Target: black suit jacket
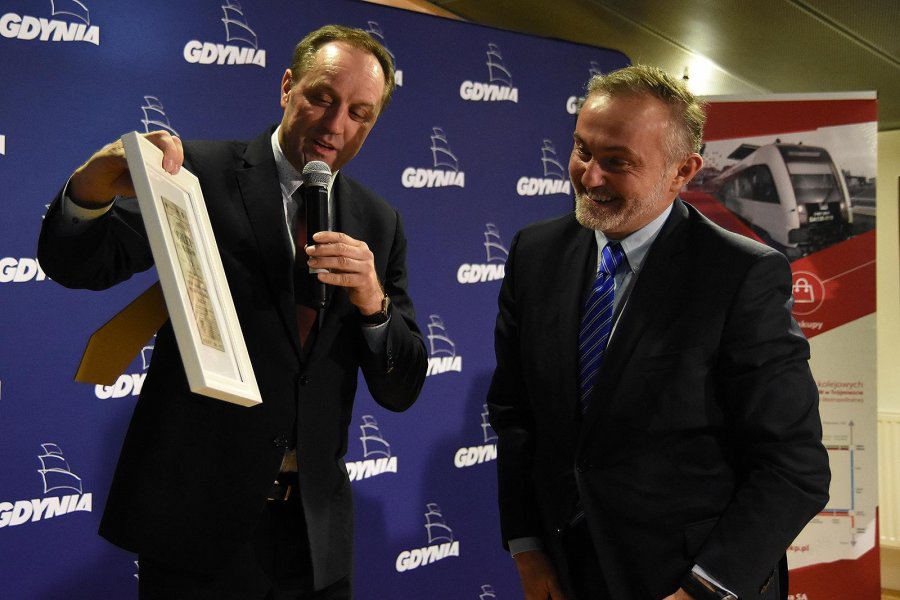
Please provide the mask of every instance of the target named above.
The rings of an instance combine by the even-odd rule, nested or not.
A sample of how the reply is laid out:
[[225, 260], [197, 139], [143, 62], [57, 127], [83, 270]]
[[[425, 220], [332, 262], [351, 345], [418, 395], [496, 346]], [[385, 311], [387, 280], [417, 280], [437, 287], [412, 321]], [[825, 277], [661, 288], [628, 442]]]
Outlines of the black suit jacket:
[[492, 424], [499, 436], [498, 469], [503, 540], [540, 536], [560, 570], [565, 571], [559, 540], [580, 498], [612, 599], [659, 599], [676, 591], [680, 578], [697, 563], [744, 599], [757, 598], [796, 534], [827, 502], [830, 473], [821, 437], [817, 390], [808, 368], [809, 346], [791, 317], [791, 271], [782, 254], [716, 226], [678, 199], [651, 249], [611, 339], [590, 410], [581, 419], [577, 409], [577, 341], [581, 308], [587, 283], [593, 278], [597, 252], [594, 232], [579, 225], [572, 214], [526, 228], [513, 241], [500, 294], [496, 334], [497, 365], [488, 398]]
[[[359, 315], [342, 288], [331, 289], [323, 323], [306, 355], [299, 346], [293, 284], [293, 259], [269, 131], [250, 142], [185, 142], [185, 166], [199, 178], [225, 271], [264, 403], [249, 409], [190, 393], [170, 322], [158, 332], [152, 360], [125, 440], [101, 525], [101, 534], [119, 546], [169, 564], [199, 571], [211, 571], [251, 535], [287, 446], [296, 444], [299, 467], [299, 489], [306, 518], [316, 587], [321, 588], [350, 573], [352, 561], [352, 509], [350, 484], [343, 461], [360, 367], [373, 398], [387, 409], [401, 411], [414, 403], [425, 377], [426, 353], [406, 289], [406, 243], [399, 214], [378, 197], [340, 173], [335, 184], [336, 212], [340, 230], [367, 243], [374, 254], [377, 273], [392, 301], [385, 353], [372, 353], [363, 337]], [[68, 287], [104, 289], [152, 266], [152, 259], [135, 200], [123, 199], [85, 233], [71, 238], [59, 235], [53, 223], [59, 200], [52, 205], [38, 244], [42, 267], [56, 281]]]

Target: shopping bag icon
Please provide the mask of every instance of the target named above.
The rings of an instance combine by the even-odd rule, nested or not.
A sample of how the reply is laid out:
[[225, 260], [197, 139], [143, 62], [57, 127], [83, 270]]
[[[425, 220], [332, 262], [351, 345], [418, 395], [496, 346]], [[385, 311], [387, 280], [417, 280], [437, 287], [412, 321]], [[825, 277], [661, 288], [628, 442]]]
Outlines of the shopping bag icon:
[[815, 296], [813, 287], [805, 277], [799, 277], [793, 284], [792, 291], [795, 303], [799, 304], [814, 303], [815, 301]]

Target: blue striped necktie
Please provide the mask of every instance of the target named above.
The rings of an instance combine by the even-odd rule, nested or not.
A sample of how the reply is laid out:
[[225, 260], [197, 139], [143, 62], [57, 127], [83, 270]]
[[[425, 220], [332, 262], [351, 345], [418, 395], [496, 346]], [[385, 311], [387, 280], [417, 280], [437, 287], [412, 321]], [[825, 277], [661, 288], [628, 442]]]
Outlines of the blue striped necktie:
[[580, 406], [583, 413], [587, 410], [592, 392], [602, 363], [612, 328], [616, 269], [624, 257], [624, 253], [620, 245], [610, 243], [605, 246], [601, 253], [597, 277], [593, 284], [583, 312], [579, 337], [579, 354], [580, 358], [579, 373]]

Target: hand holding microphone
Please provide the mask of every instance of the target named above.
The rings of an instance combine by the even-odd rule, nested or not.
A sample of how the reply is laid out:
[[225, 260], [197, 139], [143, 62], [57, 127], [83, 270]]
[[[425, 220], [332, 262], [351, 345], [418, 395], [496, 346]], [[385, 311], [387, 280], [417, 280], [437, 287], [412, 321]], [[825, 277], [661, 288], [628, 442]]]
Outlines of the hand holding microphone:
[[326, 301], [326, 284], [346, 288], [350, 301], [360, 310], [361, 315], [370, 315], [382, 311], [384, 293], [375, 270], [374, 257], [366, 242], [358, 240], [338, 231], [333, 231], [335, 218], [329, 211], [328, 190], [332, 175], [327, 163], [319, 161], [310, 161], [304, 166], [303, 173], [304, 189], [303, 193], [307, 228], [306, 253], [310, 257], [308, 262], [310, 277], [315, 278], [313, 282], [315, 308], [324, 308]]

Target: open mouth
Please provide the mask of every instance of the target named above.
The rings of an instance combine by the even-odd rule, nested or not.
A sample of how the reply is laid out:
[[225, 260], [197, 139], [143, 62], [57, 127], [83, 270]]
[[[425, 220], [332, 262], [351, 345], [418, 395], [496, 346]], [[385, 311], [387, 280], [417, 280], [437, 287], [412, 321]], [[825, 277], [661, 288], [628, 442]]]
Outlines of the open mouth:
[[619, 197], [597, 193], [584, 193], [583, 196], [588, 199], [597, 204], [605, 204], [613, 202], [619, 200]]
[[314, 140], [313, 145], [316, 150], [323, 152], [332, 152], [337, 151], [335, 147], [319, 140]]

